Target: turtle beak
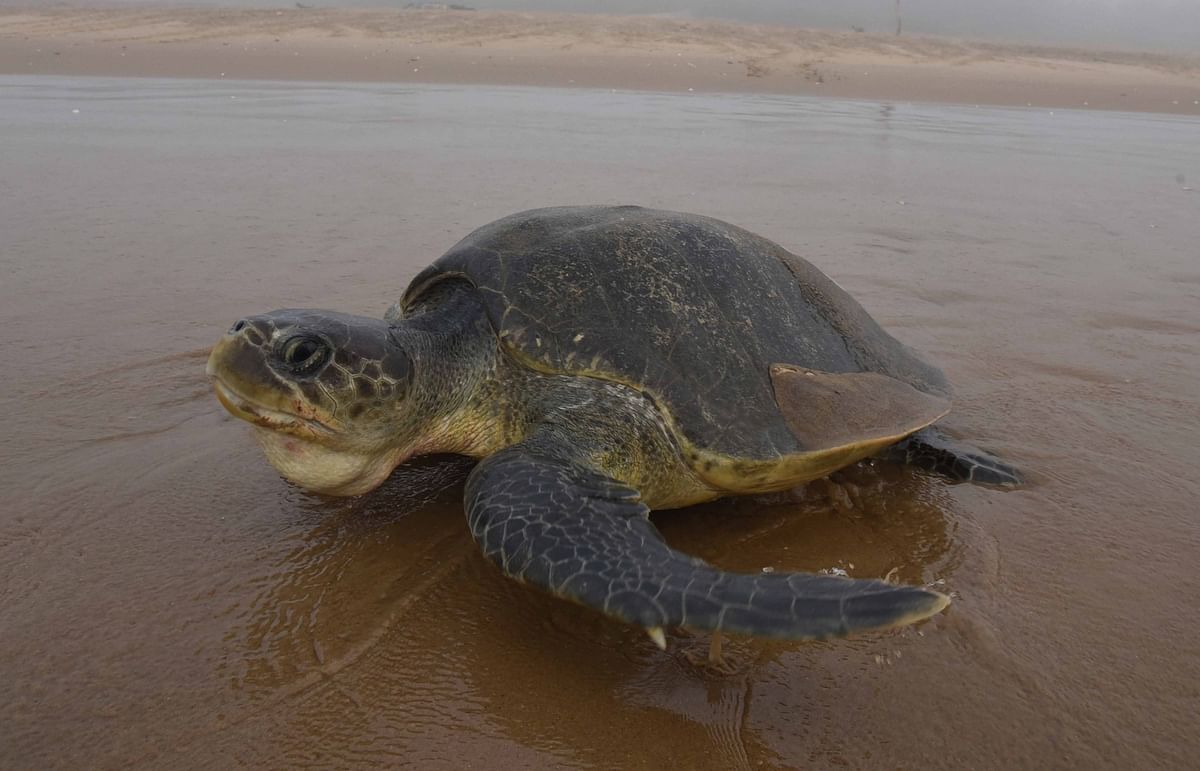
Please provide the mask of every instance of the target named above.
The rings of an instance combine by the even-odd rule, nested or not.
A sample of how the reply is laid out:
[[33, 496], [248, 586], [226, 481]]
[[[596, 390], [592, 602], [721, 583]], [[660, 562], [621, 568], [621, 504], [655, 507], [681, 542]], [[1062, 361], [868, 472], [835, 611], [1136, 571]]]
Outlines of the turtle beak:
[[[242, 319], [237, 322], [218, 341], [212, 350], [206, 364], [206, 375], [215, 382], [223, 384], [228, 392], [234, 392], [253, 401], [261, 401], [263, 396], [278, 390], [283, 385], [273, 373], [267, 363], [271, 331], [262, 328], [251, 319]], [[222, 392], [218, 389], [218, 397]]]
[[277, 376], [267, 363], [270, 333], [250, 319], [237, 322], [214, 346], [206, 364], [206, 373], [211, 380], [218, 400], [232, 415], [260, 427], [287, 432], [304, 438], [317, 439], [330, 436], [334, 433], [321, 416], [292, 386]]

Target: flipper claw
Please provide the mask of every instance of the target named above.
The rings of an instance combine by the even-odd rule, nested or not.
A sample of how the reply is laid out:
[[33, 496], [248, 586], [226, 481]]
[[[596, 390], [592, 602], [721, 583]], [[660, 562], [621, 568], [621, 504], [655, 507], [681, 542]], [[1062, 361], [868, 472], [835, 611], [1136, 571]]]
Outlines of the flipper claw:
[[468, 522], [485, 555], [511, 577], [644, 630], [660, 649], [666, 649], [665, 627], [679, 627], [785, 639], [818, 640], [912, 623], [939, 612], [948, 601], [941, 595], [918, 587], [893, 585], [880, 581], [796, 573], [745, 574], [726, 572], [670, 548], [648, 518], [648, 508], [627, 493], [633, 490], [612, 479], [604, 491], [595, 491], [597, 475], [587, 458], [572, 459], [570, 447], [530, 447], [526, 444], [504, 449], [479, 464], [466, 483]]

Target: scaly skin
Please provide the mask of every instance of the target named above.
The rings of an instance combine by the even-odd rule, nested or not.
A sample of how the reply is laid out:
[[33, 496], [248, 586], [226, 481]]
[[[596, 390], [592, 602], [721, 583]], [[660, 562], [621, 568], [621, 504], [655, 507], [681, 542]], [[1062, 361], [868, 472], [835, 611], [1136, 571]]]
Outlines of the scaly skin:
[[723, 571], [669, 548], [649, 519], [637, 491], [587, 467], [574, 446], [552, 433], [540, 433], [483, 461], [468, 479], [466, 494], [469, 527], [486, 556], [511, 577], [566, 599], [600, 610], [611, 617], [644, 628], [661, 648], [665, 643], [661, 628], [677, 626], [788, 639], [822, 639], [910, 623], [937, 613], [949, 603], [947, 598], [935, 592], [876, 581], [792, 573], [739, 574]]
[[[206, 367], [220, 401], [235, 415], [260, 427], [256, 434], [271, 463], [288, 479], [304, 488], [331, 495], [357, 495], [378, 487], [397, 465], [416, 455], [447, 451], [480, 457], [498, 446], [501, 433], [495, 424], [480, 419], [479, 410], [470, 405], [493, 369], [496, 342], [481, 314], [471, 312], [472, 294], [456, 293], [444, 304], [431, 297], [434, 309], [427, 317], [418, 310], [411, 321], [397, 327], [381, 320], [322, 311], [283, 310], [239, 320], [214, 347]], [[308, 361], [295, 363], [295, 345], [308, 341], [316, 351]]]
[[[380, 484], [397, 465], [416, 455], [448, 452], [483, 458], [524, 439], [533, 427], [546, 422], [562, 433], [583, 436], [579, 446], [590, 445], [588, 460], [641, 492], [654, 509], [680, 506], [714, 498], [721, 493], [702, 483], [682, 460], [676, 443], [655, 406], [632, 388], [595, 379], [541, 374], [522, 368], [501, 351], [472, 293], [465, 285], [446, 286], [402, 323], [389, 326], [378, 320], [317, 311], [279, 311], [242, 320], [215, 346], [207, 368], [223, 404], [235, 415], [261, 427], [258, 436], [271, 462], [286, 478], [306, 488], [332, 495], [360, 494]], [[297, 377], [280, 357], [289, 340], [298, 335], [311, 335], [339, 345], [325, 368], [313, 376]]]
[[927, 428], [888, 449], [886, 456], [915, 467], [936, 473], [950, 480], [1003, 487], [1015, 487], [1024, 484], [1024, 477], [1018, 469], [965, 442], [949, 438], [933, 428]]

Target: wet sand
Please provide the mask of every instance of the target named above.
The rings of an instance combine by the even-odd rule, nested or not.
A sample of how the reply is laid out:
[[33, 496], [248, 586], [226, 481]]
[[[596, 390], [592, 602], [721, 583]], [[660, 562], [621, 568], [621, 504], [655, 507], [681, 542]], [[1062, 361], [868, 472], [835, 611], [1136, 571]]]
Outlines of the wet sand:
[[976, 42], [937, 38], [901, 37], [648, 16], [632, 17], [529, 13], [327, 9], [236, 10], [139, 7], [110, 9], [93, 7], [23, 8], [0, 8], [0, 73], [522, 85], [670, 91], [782, 93], [861, 99], [1080, 108], [1200, 114], [1200, 57]]
[[[1200, 752], [1194, 717], [1200, 707], [1200, 523], [1195, 463], [1200, 373], [1200, 158], [1196, 120], [1162, 115], [897, 105], [752, 95], [681, 95], [505, 88], [0, 77], [0, 322], [5, 330], [0, 405], [6, 440], [0, 448], [0, 743], [6, 768], [332, 766], [644, 768], [1017, 767], [1189, 768]], [[687, 658], [708, 640], [672, 632], [665, 654], [640, 633], [507, 582], [476, 553], [459, 503], [464, 463], [442, 458], [403, 470], [381, 490], [357, 500], [324, 500], [288, 486], [265, 462], [246, 428], [218, 406], [202, 374], [207, 348], [237, 316], [289, 305], [381, 314], [416, 271], [476, 225], [525, 207], [582, 202], [635, 203], [713, 214], [767, 235], [820, 265], [898, 336], [942, 364], [960, 394], [948, 427], [1029, 470], [1034, 483], [1013, 493], [956, 485], [883, 463], [847, 471], [851, 506], [835, 505], [818, 486], [791, 505], [727, 503], [655, 515], [670, 543], [730, 569], [829, 570], [937, 584], [955, 597], [948, 612], [915, 628], [814, 645], [738, 640], [727, 646], [737, 673], [723, 678], [697, 670]]]

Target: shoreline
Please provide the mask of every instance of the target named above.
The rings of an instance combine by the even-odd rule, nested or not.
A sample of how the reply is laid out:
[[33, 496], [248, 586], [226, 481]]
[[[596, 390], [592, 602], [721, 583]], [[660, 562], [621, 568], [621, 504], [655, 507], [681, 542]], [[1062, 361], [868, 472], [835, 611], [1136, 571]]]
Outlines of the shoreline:
[[798, 95], [882, 101], [915, 101], [978, 105], [1092, 109], [1200, 115], [1200, 57], [1012, 45], [929, 38], [895, 38], [868, 34], [650, 17], [621, 17], [511, 12], [335, 9], [247, 10], [137, 7], [116, 9], [70, 8], [27, 10], [0, 7], [0, 74], [79, 75], [531, 86], [677, 92], [723, 92]]

